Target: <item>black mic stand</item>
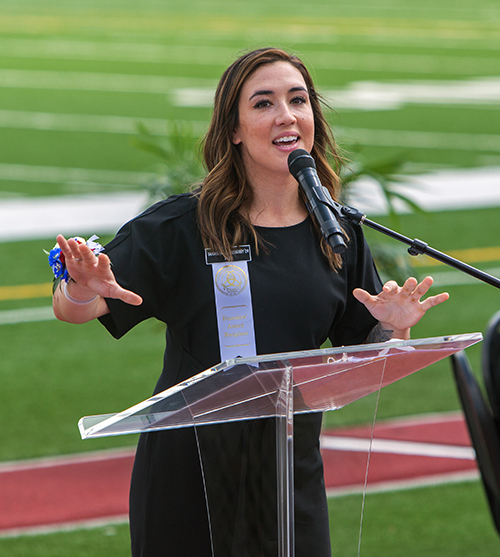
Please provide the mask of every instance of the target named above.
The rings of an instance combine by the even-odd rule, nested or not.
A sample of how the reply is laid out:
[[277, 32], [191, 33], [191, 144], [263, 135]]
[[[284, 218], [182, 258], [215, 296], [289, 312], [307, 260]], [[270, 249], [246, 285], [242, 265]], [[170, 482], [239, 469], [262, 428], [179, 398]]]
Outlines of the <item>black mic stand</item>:
[[355, 208], [347, 206], [343, 206], [333, 201], [332, 210], [336, 212], [339, 218], [345, 219], [354, 224], [361, 225], [365, 225], [386, 235], [403, 243], [409, 245], [408, 253], [413, 256], [424, 254], [428, 256], [497, 288], [500, 288], [500, 279], [488, 274], [454, 258], [436, 250], [431, 247], [426, 243], [417, 239], [412, 240], [394, 231], [368, 219], [365, 215]]

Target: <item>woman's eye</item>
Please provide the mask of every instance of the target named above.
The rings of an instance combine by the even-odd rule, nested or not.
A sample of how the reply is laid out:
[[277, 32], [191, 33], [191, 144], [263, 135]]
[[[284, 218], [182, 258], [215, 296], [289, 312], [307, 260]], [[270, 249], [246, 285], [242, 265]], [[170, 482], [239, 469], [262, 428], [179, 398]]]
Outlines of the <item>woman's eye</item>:
[[292, 103], [295, 104], [303, 104], [307, 103], [307, 101], [306, 97], [300, 96], [292, 98]]
[[262, 108], [266, 107], [270, 105], [270, 101], [268, 100], [260, 100], [262, 101], [258, 101], [254, 106], [254, 108]]

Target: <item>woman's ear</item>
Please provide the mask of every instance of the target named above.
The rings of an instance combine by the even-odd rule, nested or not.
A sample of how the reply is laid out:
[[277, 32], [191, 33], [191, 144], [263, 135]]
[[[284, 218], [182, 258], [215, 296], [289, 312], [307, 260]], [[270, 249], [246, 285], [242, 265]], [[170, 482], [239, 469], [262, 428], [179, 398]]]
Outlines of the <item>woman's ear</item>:
[[233, 130], [232, 142], [233, 144], [238, 145], [241, 143], [241, 139], [239, 135], [239, 131], [238, 128], [235, 128], [234, 132]]

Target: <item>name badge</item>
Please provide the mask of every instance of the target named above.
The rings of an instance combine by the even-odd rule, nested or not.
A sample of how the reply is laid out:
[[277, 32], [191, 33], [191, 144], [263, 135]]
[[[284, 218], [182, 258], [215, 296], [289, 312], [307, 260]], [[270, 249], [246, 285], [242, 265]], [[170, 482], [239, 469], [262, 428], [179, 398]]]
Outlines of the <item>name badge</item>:
[[221, 362], [240, 357], [249, 357], [257, 355], [256, 348], [251, 292], [248, 268], [248, 263], [251, 259], [251, 250], [249, 244], [233, 248], [232, 252], [234, 259], [228, 262], [221, 254], [205, 250], [206, 264], [212, 265], [220, 350]]

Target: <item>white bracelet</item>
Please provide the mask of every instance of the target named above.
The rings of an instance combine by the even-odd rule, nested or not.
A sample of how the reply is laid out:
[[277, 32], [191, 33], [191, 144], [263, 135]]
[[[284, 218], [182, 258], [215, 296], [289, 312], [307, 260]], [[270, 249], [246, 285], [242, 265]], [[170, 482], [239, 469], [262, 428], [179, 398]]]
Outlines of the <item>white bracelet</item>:
[[67, 300], [74, 304], [79, 305], [85, 305], [90, 303], [94, 301], [98, 296], [97, 294], [90, 299], [86, 300], [80, 300], [75, 298], [71, 296], [67, 290], [67, 283], [64, 279], [62, 280], [61, 281], [61, 289], [63, 293]]

